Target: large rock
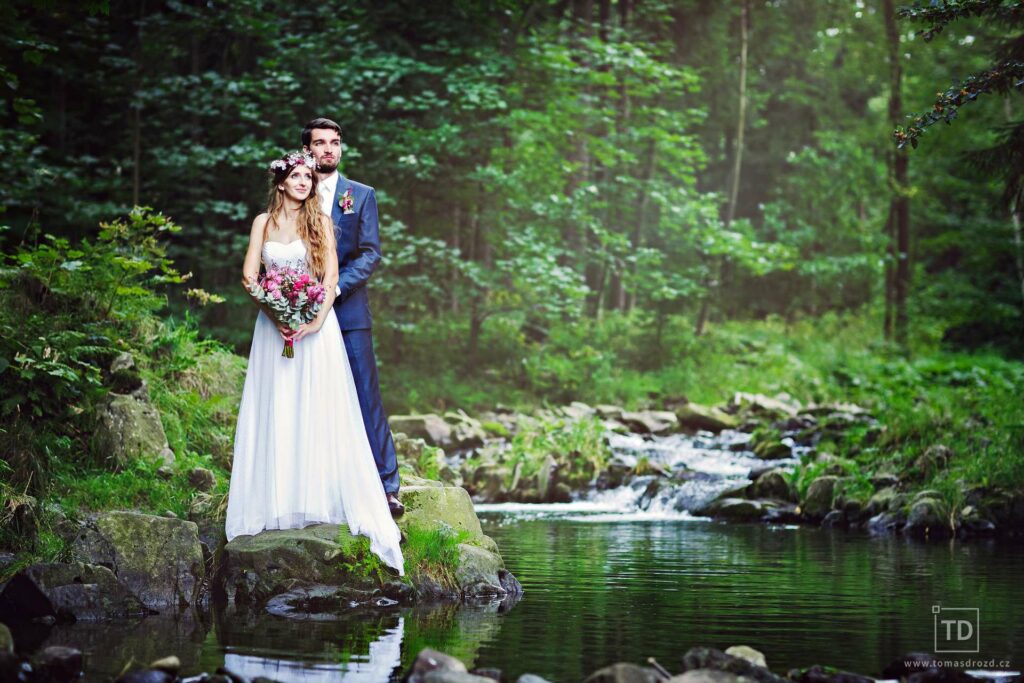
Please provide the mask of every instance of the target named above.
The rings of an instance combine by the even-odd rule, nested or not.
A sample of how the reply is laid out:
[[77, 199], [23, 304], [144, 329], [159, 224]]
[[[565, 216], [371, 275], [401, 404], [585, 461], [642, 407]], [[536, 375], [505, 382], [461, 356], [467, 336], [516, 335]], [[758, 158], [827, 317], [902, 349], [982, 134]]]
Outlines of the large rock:
[[466, 490], [460, 487], [420, 485], [421, 486], [406, 486], [401, 489], [400, 498], [405, 507], [405, 513], [397, 520], [399, 528], [404, 531], [412, 524], [430, 527], [440, 522], [446, 523], [456, 531], [466, 531], [473, 540], [488, 538], [484, 535], [472, 501]]
[[239, 535], [221, 549], [215, 582], [218, 589], [230, 604], [262, 606], [272, 597], [300, 587], [316, 585], [345, 586], [353, 594], [370, 594], [380, 585], [376, 578], [363, 571], [356, 560], [358, 554], [357, 539], [348, 532], [347, 526], [335, 524], [315, 524], [302, 529], [266, 530], [255, 535]]
[[502, 558], [496, 553], [477, 546], [464, 543], [459, 545], [459, 565], [455, 572], [456, 582], [464, 598], [504, 598], [511, 592], [518, 595], [523, 592], [517, 581], [505, 568]]
[[[290, 593], [295, 599], [282, 599], [282, 615], [291, 616], [308, 609], [314, 592], [317, 611], [330, 612], [330, 605], [322, 604], [334, 599], [339, 609], [349, 602], [369, 600], [381, 592], [396, 599], [414, 598], [417, 591], [423, 597], [467, 598], [519, 596], [522, 588], [505, 567], [493, 539], [484, 535], [469, 495], [464, 489], [429, 481], [402, 487], [400, 496], [406, 510], [397, 523], [407, 538], [411, 526], [433, 530], [442, 525], [462, 534], [458, 567], [454, 569], [455, 586], [450, 586], [451, 578], [431, 576], [430, 571], [409, 565], [410, 555], [406, 557], [406, 583], [399, 582], [396, 577], [382, 575], [370, 569], [360, 553], [366, 552], [364, 544], [351, 535], [345, 525], [319, 524], [292, 530], [267, 530], [253, 536], [239, 536], [223, 547], [218, 557], [217, 590], [229, 603], [270, 608], [270, 601], [277, 596]], [[410, 582], [416, 586], [410, 593]]]
[[811, 519], [820, 521], [832, 508], [832, 504], [836, 483], [840, 477], [832, 475], [825, 475], [818, 478], [811, 483], [801, 506], [801, 512], [806, 516]]
[[424, 683], [427, 674], [438, 671], [444, 671], [462, 673], [468, 673], [465, 664], [456, 658], [442, 652], [429, 648], [425, 648], [420, 651], [403, 680], [407, 683]]
[[504, 502], [508, 499], [509, 491], [506, 487], [506, 482], [509, 478], [509, 471], [506, 466], [493, 462], [480, 464], [472, 473], [472, 489], [478, 501], [484, 503], [497, 503]]
[[753, 485], [753, 493], [756, 497], [763, 498], [773, 498], [789, 502], [792, 498], [792, 491], [786, 477], [786, 471], [779, 468], [775, 468], [761, 474], [756, 480]]
[[733, 674], [762, 683], [788, 683], [787, 679], [773, 673], [765, 667], [754, 663], [745, 657], [734, 656], [713, 648], [703, 647], [693, 647], [683, 657], [683, 667], [687, 672], [691, 671], [712, 669]]
[[774, 397], [768, 397], [761, 394], [755, 394], [743, 392], [735, 392], [730, 405], [735, 409], [759, 415], [781, 419], [796, 416], [801, 408], [799, 402], [784, 394], [778, 394]]
[[905, 533], [922, 538], [944, 538], [950, 536], [952, 532], [948, 508], [944, 503], [935, 498], [924, 496], [917, 499], [911, 506], [903, 529]]
[[744, 645], [737, 645], [729, 647], [725, 651], [726, 655], [742, 658], [759, 667], [767, 667], [766, 659], [763, 653], [751, 647]]
[[726, 498], [716, 500], [697, 511], [698, 515], [707, 516], [739, 522], [759, 520], [766, 512], [766, 506], [760, 501], [737, 498]]
[[634, 432], [644, 434], [665, 434], [677, 430], [679, 419], [675, 413], [668, 411], [649, 411], [623, 412], [618, 420]]
[[205, 573], [205, 564], [198, 534], [198, 526], [194, 522], [125, 511], [113, 511], [101, 515], [85, 525], [72, 543], [72, 549], [78, 558], [86, 562], [106, 567], [148, 607], [159, 611], [198, 604]]
[[389, 417], [389, 422], [393, 432], [403, 433], [409, 437], [422, 439], [431, 445], [445, 447], [452, 443], [452, 428], [443, 418], [435, 414], [425, 414], [421, 415], [393, 415]]
[[688, 403], [677, 409], [676, 415], [682, 428], [693, 430], [705, 430], [717, 433], [726, 429], [735, 429], [738, 425], [738, 420], [733, 416], [717, 408], [708, 407], [693, 403]]
[[740, 677], [735, 674], [714, 669], [695, 669], [667, 679], [667, 683], [749, 683], [750, 679], [744, 677]]
[[453, 448], [471, 448], [483, 445], [486, 434], [481, 422], [469, 416], [462, 410], [445, 412], [444, 420], [451, 426], [451, 444]]
[[584, 683], [657, 683], [664, 679], [655, 669], [648, 667], [643, 667], [630, 663], [616, 663], [593, 672], [584, 679]]
[[89, 621], [145, 615], [152, 612], [106, 567], [77, 562], [68, 564], [56, 563], [35, 564], [21, 571], [8, 582], [0, 596], [0, 618], [6, 621], [13, 619], [25, 620], [52, 617], [59, 621], [85, 620]]
[[122, 469], [134, 458], [140, 457], [158, 459], [169, 465], [173, 463], [174, 457], [168, 446], [167, 438], [157, 409], [146, 400], [127, 395], [111, 394], [96, 408], [96, 423], [92, 438], [92, 448], [99, 456], [107, 459], [115, 469]]

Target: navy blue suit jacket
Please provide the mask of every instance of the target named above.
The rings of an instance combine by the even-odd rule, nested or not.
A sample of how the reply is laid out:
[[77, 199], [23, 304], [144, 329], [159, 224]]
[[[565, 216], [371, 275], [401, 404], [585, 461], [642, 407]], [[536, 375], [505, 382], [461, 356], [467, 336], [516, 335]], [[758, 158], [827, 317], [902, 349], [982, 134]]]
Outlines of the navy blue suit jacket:
[[[334, 228], [339, 266], [339, 282], [340, 292], [334, 304], [336, 315], [342, 330], [368, 329], [373, 326], [366, 286], [368, 281], [381, 259], [378, 212], [374, 188], [348, 179], [339, 173], [331, 214]], [[352, 192], [353, 205], [350, 213], [344, 213], [339, 202], [349, 188]]]

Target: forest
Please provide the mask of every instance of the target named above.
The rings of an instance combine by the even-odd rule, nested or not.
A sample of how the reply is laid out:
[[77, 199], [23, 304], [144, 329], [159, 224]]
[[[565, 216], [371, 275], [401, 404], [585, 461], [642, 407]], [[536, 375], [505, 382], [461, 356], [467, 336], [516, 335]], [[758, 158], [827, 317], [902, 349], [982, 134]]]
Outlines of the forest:
[[1016, 398], [1024, 380], [1024, 257], [1020, 212], [1022, 160], [1022, 3], [962, 0], [903, 6], [894, 0], [568, 0], [280, 4], [253, 0], [93, 1], [2, 4], [0, 54], [3, 100], [0, 151], [10, 171], [0, 189], [2, 434], [11, 490], [42, 490], [53, 468], [89, 461], [91, 408], [111, 386], [110, 358], [131, 351], [160, 408], [173, 450], [203, 459], [230, 435], [233, 391], [209, 392], [208, 366], [242, 368], [256, 314], [238, 280], [251, 218], [265, 208], [268, 161], [300, 145], [301, 126], [315, 115], [332, 118], [343, 128], [343, 175], [375, 187], [380, 204], [384, 260], [369, 285], [384, 402], [390, 413], [564, 404], [574, 400], [648, 408], [682, 398], [714, 404], [739, 391], [783, 393], [805, 402], [859, 401], [889, 420], [887, 436], [864, 457], [909, 461], [938, 440], [952, 445], [974, 477], [1023, 481], [1024, 415]]

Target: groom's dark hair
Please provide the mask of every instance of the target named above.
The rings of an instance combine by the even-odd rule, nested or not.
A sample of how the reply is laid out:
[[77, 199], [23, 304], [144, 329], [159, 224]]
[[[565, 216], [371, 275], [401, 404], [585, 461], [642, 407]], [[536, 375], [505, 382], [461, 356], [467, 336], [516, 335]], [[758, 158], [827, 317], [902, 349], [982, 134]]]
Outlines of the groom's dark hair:
[[302, 145], [309, 147], [312, 136], [312, 130], [317, 129], [330, 129], [336, 131], [341, 138], [341, 130], [339, 125], [330, 119], [320, 117], [313, 119], [306, 124], [302, 132]]

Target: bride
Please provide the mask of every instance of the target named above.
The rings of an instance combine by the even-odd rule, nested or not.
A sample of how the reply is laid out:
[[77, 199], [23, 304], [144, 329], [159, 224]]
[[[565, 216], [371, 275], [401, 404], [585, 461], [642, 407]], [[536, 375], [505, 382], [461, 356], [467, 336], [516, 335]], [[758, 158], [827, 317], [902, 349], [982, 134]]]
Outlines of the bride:
[[[226, 521], [227, 540], [269, 529], [294, 529], [317, 523], [345, 523], [351, 533], [369, 537], [371, 550], [400, 574], [404, 574], [399, 531], [392, 517], [367, 438], [351, 369], [333, 306], [339, 269], [331, 220], [320, 211], [313, 158], [300, 152], [286, 155], [270, 164], [273, 177], [267, 211], [254, 219], [242, 274], [247, 289], [258, 277], [261, 260], [265, 267], [306, 269], [323, 283], [327, 296], [316, 319], [294, 331], [278, 323], [261, 307], [256, 321], [235, 436]], [[294, 359], [281, 356], [282, 338], [294, 340]]]

